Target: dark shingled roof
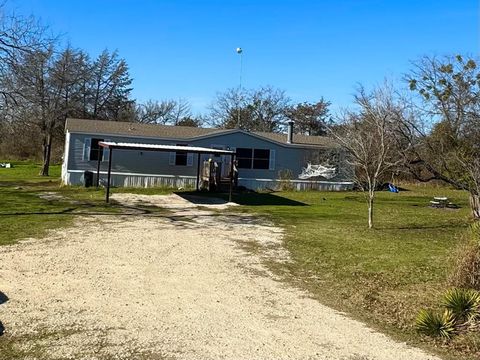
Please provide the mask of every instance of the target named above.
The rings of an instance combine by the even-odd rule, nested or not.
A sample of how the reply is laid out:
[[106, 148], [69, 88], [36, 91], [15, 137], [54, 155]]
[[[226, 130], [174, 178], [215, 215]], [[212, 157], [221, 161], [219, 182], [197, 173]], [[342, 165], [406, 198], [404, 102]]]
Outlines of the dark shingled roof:
[[[325, 147], [334, 147], [339, 145], [334, 142], [334, 140], [328, 137], [320, 136], [312, 136], [297, 134], [293, 134], [293, 145], [297, 144], [306, 145], [318, 146]], [[277, 142], [287, 144], [287, 135], [282, 133], [257, 132], [253, 133], [257, 135]]]
[[[106, 121], [83, 119], [74, 119], [70, 118], [66, 120], [66, 130], [72, 133], [92, 133], [144, 137], [149, 137], [169, 139], [192, 139], [208, 135], [228, 133], [236, 130], [233, 129], [201, 128], [194, 127], [150, 124], [145, 124], [126, 122]], [[297, 145], [302, 145], [324, 147], [329, 147], [336, 146], [333, 140], [327, 137], [315, 136], [310, 136], [294, 134], [293, 139], [293, 146]], [[273, 141], [287, 145], [287, 138], [286, 134], [262, 132], [251, 132], [255, 135]]]

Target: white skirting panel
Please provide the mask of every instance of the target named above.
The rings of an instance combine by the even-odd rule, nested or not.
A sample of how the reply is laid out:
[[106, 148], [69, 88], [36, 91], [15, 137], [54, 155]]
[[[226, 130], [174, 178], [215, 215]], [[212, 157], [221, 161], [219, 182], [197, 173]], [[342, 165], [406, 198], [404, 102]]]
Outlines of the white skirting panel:
[[[238, 178], [238, 184], [252, 190], [263, 190], [268, 189], [279, 190], [286, 189], [301, 191], [311, 190], [330, 191], [344, 191], [353, 189], [353, 182], [327, 181], [287, 180], [244, 178]], [[144, 187], [142, 188], [152, 187], [185, 188], [183, 189], [195, 188], [196, 184], [196, 177], [191, 176], [158, 175], [150, 174], [112, 173], [111, 178], [111, 185], [118, 187]], [[68, 185], [84, 185], [84, 171], [73, 171], [69, 170], [63, 181]], [[100, 174], [100, 182], [106, 185], [107, 175], [103, 170]], [[96, 184], [96, 173], [93, 180]]]
[[[196, 184], [196, 177], [188, 176], [159, 175], [147, 174], [114, 173], [113, 173], [111, 175], [111, 185], [117, 187], [144, 187], [142, 188], [152, 187], [183, 188], [187, 189], [190, 188], [195, 188]], [[68, 171], [66, 185], [84, 185], [84, 171]], [[107, 173], [102, 171], [100, 174], [100, 184], [105, 185], [107, 181]], [[94, 173], [94, 186], [96, 183], [96, 173]]]
[[[142, 187], [146, 188], [151, 187], [183, 188], [195, 188], [196, 184], [196, 177], [177, 177], [179, 176], [173, 177], [147, 176], [136, 176], [132, 175], [130, 176], [123, 176], [123, 187]], [[121, 179], [117, 179], [117, 182], [121, 182]], [[121, 174], [116, 176], [122, 176]]]
[[239, 185], [243, 186], [249, 189], [256, 190], [263, 190], [267, 189], [278, 190], [291, 190], [304, 191], [308, 190], [329, 191], [343, 191], [352, 190], [354, 183], [352, 182], [328, 181], [318, 181], [296, 180], [260, 179], [244, 178], [239, 178]]

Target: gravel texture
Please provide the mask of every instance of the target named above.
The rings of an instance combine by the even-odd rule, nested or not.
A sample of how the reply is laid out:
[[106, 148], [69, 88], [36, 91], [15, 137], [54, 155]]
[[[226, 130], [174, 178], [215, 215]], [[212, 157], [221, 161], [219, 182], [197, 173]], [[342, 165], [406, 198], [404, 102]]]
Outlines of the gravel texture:
[[244, 244], [260, 243], [272, 249], [272, 255], [289, 262], [287, 253], [281, 249], [282, 230], [251, 216], [224, 214], [204, 209], [208, 206], [219, 211], [230, 204], [203, 204], [201, 209], [177, 195], [161, 196], [146, 196], [118, 194], [113, 199], [132, 205], [140, 201], [169, 208], [170, 213], [154, 216], [102, 216], [81, 218], [74, 227], [54, 232], [45, 239], [24, 241], [16, 245], [0, 248], [0, 289], [9, 299], [0, 306], [0, 317], [5, 327], [5, 336], [23, 339], [16, 345], [32, 358], [49, 359], [291, 359], [396, 360], [437, 359], [419, 350], [397, 342], [309, 298], [307, 294], [278, 281], [262, 264], [261, 256], [245, 251]]

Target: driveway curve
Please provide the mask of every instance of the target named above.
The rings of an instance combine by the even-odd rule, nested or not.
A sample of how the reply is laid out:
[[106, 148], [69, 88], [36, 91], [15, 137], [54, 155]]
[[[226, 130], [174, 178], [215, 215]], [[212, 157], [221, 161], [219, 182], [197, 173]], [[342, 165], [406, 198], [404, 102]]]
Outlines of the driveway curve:
[[[280, 249], [282, 230], [251, 216], [226, 214], [198, 208], [176, 195], [163, 196], [116, 195], [114, 199], [134, 206], [139, 201], [169, 208], [169, 213], [161, 216], [102, 216], [81, 218], [75, 227], [57, 231], [42, 240], [31, 239], [13, 246], [0, 248], [0, 288], [8, 297], [8, 301], [0, 305], [0, 314], [7, 337], [22, 339], [15, 346], [32, 358], [47, 359], [246, 359], [415, 360], [438, 359], [420, 350], [395, 341], [309, 298], [307, 294], [281, 282], [263, 266], [260, 256], [244, 250], [246, 244], [259, 243], [272, 249], [273, 255], [288, 261], [288, 254]], [[212, 204], [213, 208], [222, 209], [225, 205]]]

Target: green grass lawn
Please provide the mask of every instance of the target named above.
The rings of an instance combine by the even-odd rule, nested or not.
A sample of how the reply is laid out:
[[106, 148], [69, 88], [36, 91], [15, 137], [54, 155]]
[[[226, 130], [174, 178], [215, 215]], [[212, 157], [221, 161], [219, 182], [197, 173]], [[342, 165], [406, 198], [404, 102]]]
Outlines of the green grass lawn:
[[[345, 312], [401, 339], [435, 349], [447, 357], [477, 358], [480, 347], [480, 336], [468, 336], [458, 337], [448, 346], [418, 336], [414, 328], [414, 319], [420, 308], [437, 306], [444, 291], [448, 288], [447, 279], [455, 252], [470, 223], [467, 193], [442, 187], [411, 186], [408, 191], [398, 193], [379, 192], [375, 208], [375, 229], [369, 230], [367, 226], [367, 209], [363, 194], [354, 192], [284, 192], [269, 194], [248, 194], [234, 197], [234, 201], [244, 204], [243, 210], [264, 216], [286, 229], [285, 247], [290, 251], [293, 262], [287, 264], [269, 260], [267, 265], [297, 286], [307, 290], [323, 303]], [[433, 196], [446, 196], [461, 208], [455, 210], [447, 209], [435, 209], [428, 206]]]
[[[48, 230], [71, 225], [74, 220], [80, 216], [91, 214], [113, 214], [128, 213], [129, 210], [112, 201], [111, 204], [105, 204], [104, 199], [105, 193], [103, 189], [88, 188], [60, 185], [60, 165], [54, 165], [50, 167], [50, 177], [39, 176], [40, 165], [29, 162], [13, 162], [14, 167], [10, 169], [0, 168], [0, 245], [11, 244], [23, 238], [44, 236]], [[130, 189], [112, 189], [112, 193], [119, 192], [132, 192], [148, 194], [159, 194], [172, 193], [171, 189], [156, 188], [152, 189]], [[60, 198], [48, 199], [48, 195], [53, 193]], [[163, 211], [160, 209], [153, 209], [145, 207], [145, 211]]]
[[[306, 290], [323, 303], [342, 311], [400, 339], [436, 350], [446, 357], [468, 359], [478, 358], [480, 347], [480, 335], [460, 336], [447, 345], [418, 336], [413, 325], [415, 316], [421, 308], [438, 306], [442, 292], [448, 287], [447, 278], [454, 254], [470, 223], [467, 193], [442, 187], [412, 186], [398, 194], [379, 192], [375, 208], [375, 229], [367, 230], [367, 211], [362, 193], [350, 192], [284, 192], [269, 194], [235, 194], [233, 200], [242, 205], [231, 210], [254, 213], [285, 228], [284, 246], [290, 251], [293, 262], [281, 264], [273, 259], [266, 260], [268, 266], [294, 285]], [[126, 210], [118, 204], [105, 205], [104, 191], [77, 187], [61, 187], [59, 181], [59, 166], [52, 167], [50, 179], [38, 176], [39, 165], [27, 163], [14, 163], [14, 169], [0, 169], [0, 244], [10, 244], [21, 238], [44, 235], [47, 230], [70, 225], [77, 215], [101, 213], [122, 213]], [[450, 200], [461, 207], [457, 210], [429, 208], [429, 202], [433, 196], [448, 196]], [[114, 189], [113, 192], [133, 192], [147, 194], [162, 194], [172, 192], [167, 189]], [[60, 200], [47, 200], [38, 196], [52, 191], [62, 196]]]

